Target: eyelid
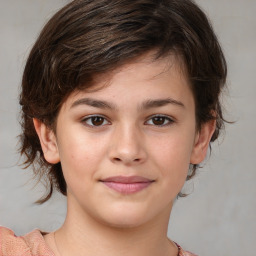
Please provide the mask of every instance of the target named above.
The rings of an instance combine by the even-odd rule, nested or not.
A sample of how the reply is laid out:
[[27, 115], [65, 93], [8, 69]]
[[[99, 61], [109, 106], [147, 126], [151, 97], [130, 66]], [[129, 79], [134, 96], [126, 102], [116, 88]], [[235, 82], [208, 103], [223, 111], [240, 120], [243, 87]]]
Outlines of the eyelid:
[[150, 120], [151, 120], [155, 117], [159, 117], [164, 118], [169, 121], [168, 122], [167, 124], [160, 125], [150, 124], [148, 125], [151, 125], [159, 127], [163, 127], [168, 126], [174, 123], [175, 122], [174, 118], [170, 117], [172, 116], [161, 114], [157, 114], [150, 116], [145, 123], [146, 123]]
[[[81, 119], [81, 122], [85, 125], [92, 128], [99, 128], [104, 126], [107, 125], [111, 124], [111, 122], [103, 115], [97, 114], [94, 114], [86, 116]], [[107, 120], [107, 124], [103, 124], [98, 126], [96, 125], [87, 124], [86, 121], [90, 120], [90, 119], [94, 117], [98, 117], [103, 118], [106, 122]]]

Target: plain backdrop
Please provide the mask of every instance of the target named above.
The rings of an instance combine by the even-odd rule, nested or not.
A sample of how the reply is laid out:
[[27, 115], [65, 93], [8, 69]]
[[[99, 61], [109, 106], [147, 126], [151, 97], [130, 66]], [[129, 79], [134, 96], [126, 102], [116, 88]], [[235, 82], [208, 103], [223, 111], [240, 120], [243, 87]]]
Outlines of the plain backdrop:
[[[173, 210], [169, 227], [169, 236], [186, 248], [200, 255], [209, 256], [244, 256], [255, 255], [256, 227], [256, 173], [255, 169], [256, 149], [256, 17], [256, 0], [199, 0], [195, 1], [206, 11], [210, 18], [224, 50], [228, 63], [229, 70], [228, 77], [228, 89], [223, 96], [226, 111], [225, 115], [227, 119], [237, 123], [226, 126], [226, 132], [217, 143], [214, 143], [212, 153], [194, 180], [185, 186], [185, 190], [192, 193], [186, 198], [177, 200]], [[31, 182], [32, 174], [31, 170], [24, 170], [18, 165], [19, 157], [17, 153], [19, 128], [19, 113], [18, 96], [22, 73], [27, 56], [43, 24], [61, 7], [69, 1], [62, 0], [0, 0], [0, 147], [0, 225], [6, 226], [12, 229], [19, 235], [30, 231], [35, 228], [50, 231], [60, 226], [64, 219], [66, 206], [65, 199], [60, 194], [55, 194], [52, 200], [43, 205], [39, 206], [33, 203], [41, 196], [44, 188]]]

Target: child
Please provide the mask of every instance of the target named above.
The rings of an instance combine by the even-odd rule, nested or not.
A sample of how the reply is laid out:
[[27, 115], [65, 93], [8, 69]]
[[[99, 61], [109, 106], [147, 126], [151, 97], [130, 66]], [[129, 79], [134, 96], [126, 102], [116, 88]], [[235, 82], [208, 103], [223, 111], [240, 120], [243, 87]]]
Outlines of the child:
[[24, 71], [20, 101], [22, 108], [22, 118], [21, 153], [26, 157], [25, 166], [32, 166], [36, 174], [47, 176], [49, 183], [49, 192], [40, 200], [41, 204], [50, 198], [55, 188], [67, 197], [67, 214], [65, 222], [59, 230], [51, 233], [44, 233], [36, 230], [22, 237], [15, 237], [12, 231], [0, 227], [0, 256], [41, 255], [48, 256], [89, 255], [160, 256], [192, 255], [167, 238], [167, 227], [173, 203], [178, 194], [182, 196], [181, 190], [186, 180], [193, 177], [199, 164], [204, 160], [210, 142], [216, 140], [223, 125], [223, 121], [219, 96], [226, 80], [226, 63], [215, 35], [204, 13], [191, 0], [75, 0], [56, 13], [43, 29], [30, 54]]

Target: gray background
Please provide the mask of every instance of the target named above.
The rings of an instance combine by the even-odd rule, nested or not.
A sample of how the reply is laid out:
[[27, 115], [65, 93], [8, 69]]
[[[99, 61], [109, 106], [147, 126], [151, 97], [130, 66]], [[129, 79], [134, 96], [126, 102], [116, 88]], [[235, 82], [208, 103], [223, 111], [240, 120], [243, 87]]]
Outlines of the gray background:
[[[187, 184], [185, 190], [193, 193], [186, 198], [177, 200], [173, 210], [170, 223], [169, 236], [183, 246], [201, 255], [210, 256], [238, 256], [255, 255], [256, 229], [256, 185], [255, 159], [256, 155], [256, 141], [255, 137], [256, 125], [256, 76], [256, 0], [197, 0], [209, 16], [212, 21], [224, 50], [229, 65], [228, 88], [224, 95], [226, 114], [227, 119], [237, 121], [232, 125], [227, 125], [225, 134], [218, 142], [213, 145], [213, 152], [192, 183]], [[52, 230], [61, 225], [65, 215], [65, 199], [57, 193], [52, 200], [41, 206], [32, 203], [39, 198], [44, 188], [31, 182], [32, 174], [30, 170], [23, 170], [17, 164], [20, 156], [16, 153], [19, 130], [18, 116], [19, 108], [17, 99], [22, 72], [27, 55], [42, 26], [51, 15], [68, 1], [60, 0], [0, 0], [0, 7], [0, 151], [0, 224], [11, 228], [18, 234], [23, 234], [35, 228], [39, 228], [43, 230]]]

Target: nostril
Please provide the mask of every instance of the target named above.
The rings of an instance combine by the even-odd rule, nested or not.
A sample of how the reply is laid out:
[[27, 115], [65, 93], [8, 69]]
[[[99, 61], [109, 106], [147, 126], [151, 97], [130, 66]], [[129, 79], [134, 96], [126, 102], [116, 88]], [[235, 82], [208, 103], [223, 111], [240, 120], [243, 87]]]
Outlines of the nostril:
[[132, 161], [125, 159], [116, 157], [112, 159], [114, 160], [112, 161], [119, 162], [141, 162], [139, 161], [142, 159], [138, 158], [131, 160]]

